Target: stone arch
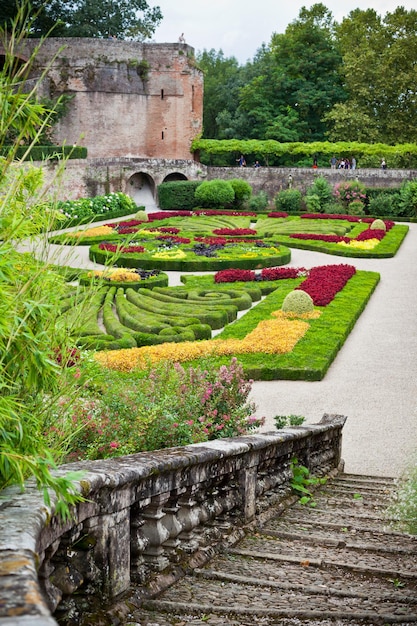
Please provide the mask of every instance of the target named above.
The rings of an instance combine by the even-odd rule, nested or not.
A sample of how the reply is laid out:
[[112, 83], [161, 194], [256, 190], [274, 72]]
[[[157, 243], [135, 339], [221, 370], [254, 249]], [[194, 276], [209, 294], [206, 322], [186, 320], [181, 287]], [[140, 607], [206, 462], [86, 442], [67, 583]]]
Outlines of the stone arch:
[[187, 176], [184, 174], [180, 172], [173, 172], [169, 174], [163, 179], [163, 182], [168, 182], [179, 181], [188, 180]]
[[144, 205], [155, 202], [156, 192], [156, 187], [154, 179], [148, 173], [142, 172], [136, 172], [127, 180], [126, 190], [126, 194], [132, 198], [138, 206]]

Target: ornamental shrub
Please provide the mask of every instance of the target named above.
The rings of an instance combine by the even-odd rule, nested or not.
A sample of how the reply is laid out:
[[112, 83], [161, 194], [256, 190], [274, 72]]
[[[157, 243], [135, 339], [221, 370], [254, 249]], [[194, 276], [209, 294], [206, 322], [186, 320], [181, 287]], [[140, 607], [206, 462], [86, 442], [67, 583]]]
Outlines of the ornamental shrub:
[[222, 207], [233, 204], [235, 197], [235, 193], [230, 181], [227, 181], [216, 179], [209, 181], [203, 181], [197, 188], [194, 195], [196, 204], [205, 207]]
[[393, 217], [400, 216], [399, 208], [400, 194], [398, 190], [394, 193], [381, 192], [370, 198], [367, 211], [370, 215], [377, 217]]
[[235, 208], [239, 209], [243, 206], [244, 202], [250, 198], [252, 194], [252, 186], [246, 181], [238, 178], [236, 179], [231, 179], [229, 182], [234, 190], [235, 196], [233, 204]]
[[279, 211], [284, 211], [289, 213], [300, 212], [302, 205], [302, 195], [300, 191], [296, 189], [289, 189], [278, 192], [274, 198], [275, 207]]
[[407, 182], [401, 189], [400, 192], [400, 215], [406, 217], [413, 217], [417, 215], [417, 180]]
[[305, 292], [299, 289], [291, 292], [286, 296], [283, 302], [282, 307], [282, 312], [291, 312], [301, 314], [310, 312], [314, 310], [314, 306], [312, 298]]
[[364, 206], [365, 206], [363, 202], [359, 200], [355, 200], [351, 202], [350, 202], [348, 206], [348, 214], [351, 215], [364, 215]]
[[200, 181], [184, 181], [175, 181], [163, 183], [157, 187], [158, 195], [158, 200], [160, 209], [165, 210], [192, 210], [196, 205], [194, 196], [195, 191], [200, 184]]
[[245, 206], [249, 211], [261, 212], [267, 209], [269, 202], [268, 196], [265, 192], [261, 190], [258, 194], [252, 196], [246, 201]]
[[320, 213], [325, 212], [327, 206], [332, 202], [333, 198], [332, 187], [326, 178], [321, 176], [316, 178], [311, 186], [308, 190], [305, 199], [305, 201], [309, 211], [319, 212]]
[[379, 219], [375, 219], [371, 224], [369, 228], [372, 230], [382, 230], [386, 231], [386, 226], [383, 220]]

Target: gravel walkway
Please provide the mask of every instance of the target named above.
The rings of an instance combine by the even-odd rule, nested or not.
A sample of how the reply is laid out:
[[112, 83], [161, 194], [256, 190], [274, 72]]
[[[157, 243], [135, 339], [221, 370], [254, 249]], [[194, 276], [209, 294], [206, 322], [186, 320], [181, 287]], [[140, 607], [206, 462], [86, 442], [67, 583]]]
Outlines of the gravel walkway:
[[[396, 477], [416, 459], [417, 445], [417, 245], [417, 224], [410, 224], [410, 230], [396, 256], [391, 259], [348, 259], [307, 251], [292, 249], [291, 266], [310, 268], [317, 265], [347, 262], [363, 270], [378, 271], [381, 275], [381, 280], [365, 310], [323, 380], [318, 382], [290, 381], [254, 382], [252, 396], [257, 406], [257, 415], [267, 417], [263, 431], [274, 430], [273, 415], [304, 415], [308, 424], [319, 421], [324, 413], [339, 413], [348, 417], [344, 430], [342, 455], [346, 463], [345, 471], [351, 473]], [[47, 254], [52, 262], [87, 268], [101, 267], [88, 260], [88, 246], [79, 246], [70, 250], [52, 244]], [[180, 284], [180, 272], [169, 272], [170, 285]], [[157, 211], [155, 204], [147, 203], [147, 211]], [[32, 249], [39, 254], [39, 247], [21, 246], [25, 250]]]

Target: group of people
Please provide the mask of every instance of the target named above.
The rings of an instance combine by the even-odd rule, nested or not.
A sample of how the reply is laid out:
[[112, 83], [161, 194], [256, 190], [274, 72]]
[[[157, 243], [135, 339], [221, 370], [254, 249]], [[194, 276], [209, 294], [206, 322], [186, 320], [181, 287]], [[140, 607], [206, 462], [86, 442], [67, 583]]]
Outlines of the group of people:
[[[239, 165], [239, 167], [246, 167], [246, 160], [244, 156], [242, 155], [241, 154], [239, 159], [236, 159], [236, 161]], [[253, 166], [256, 168], [262, 167], [261, 166], [258, 160], [256, 160]]]
[[355, 170], [357, 166], [357, 163], [355, 157], [351, 157], [351, 159], [345, 158], [337, 159], [334, 155], [330, 160], [331, 169], [350, 169]]

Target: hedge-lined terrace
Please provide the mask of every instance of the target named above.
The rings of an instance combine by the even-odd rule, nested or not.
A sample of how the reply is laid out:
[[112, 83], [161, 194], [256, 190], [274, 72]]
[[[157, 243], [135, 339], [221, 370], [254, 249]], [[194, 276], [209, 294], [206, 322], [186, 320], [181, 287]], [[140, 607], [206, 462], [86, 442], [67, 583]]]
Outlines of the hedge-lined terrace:
[[[294, 279], [285, 277], [274, 280], [257, 281], [252, 284], [268, 295], [241, 318], [228, 325], [215, 339], [208, 341], [189, 341], [179, 344], [171, 344], [100, 353], [95, 356], [103, 365], [126, 372], [134, 367], [161, 360], [169, 360], [196, 364], [201, 357], [213, 356], [215, 365], [226, 364], [231, 355], [238, 355], [247, 376], [259, 380], [289, 379], [308, 380], [321, 380], [349, 334], [379, 281], [379, 274], [372, 272], [356, 271], [352, 266], [338, 265], [319, 268], [308, 272], [301, 267]], [[280, 309], [286, 294], [303, 284], [302, 289], [308, 289], [315, 299], [315, 294], [329, 295], [327, 304], [316, 306], [312, 315], [283, 315]], [[171, 288], [171, 293], [185, 294], [200, 289], [209, 294], [228, 287], [223, 284], [216, 284], [214, 276], [199, 277], [189, 276], [183, 278], [186, 288]], [[250, 283], [241, 281], [233, 283], [235, 289], [251, 289]], [[314, 282], [307, 287], [306, 279]]]

